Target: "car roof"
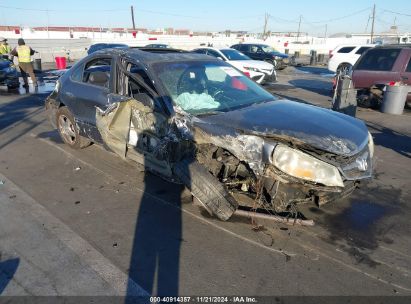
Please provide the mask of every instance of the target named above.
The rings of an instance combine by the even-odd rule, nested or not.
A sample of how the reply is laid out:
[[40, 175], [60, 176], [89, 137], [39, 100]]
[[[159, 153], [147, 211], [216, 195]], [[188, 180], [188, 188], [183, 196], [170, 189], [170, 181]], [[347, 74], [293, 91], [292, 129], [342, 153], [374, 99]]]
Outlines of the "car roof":
[[403, 48], [407, 49], [411, 48], [411, 44], [386, 44], [384, 45], [379, 45], [375, 48]]
[[211, 47], [198, 47], [200, 48], [196, 48], [192, 51], [202, 49], [208, 49], [218, 51], [228, 50], [237, 51], [238, 53], [238, 50], [228, 47], [221, 48]]
[[98, 51], [92, 54], [105, 55], [122, 55], [134, 60], [139, 61], [143, 63], [150, 64], [156, 62], [179, 61], [202, 60], [210, 60], [209, 56], [203, 54], [193, 53], [177, 49], [170, 49], [148, 48], [131, 48], [127, 49], [105, 49]]
[[240, 43], [235, 45], [249, 45], [264, 46], [269, 46], [268, 44], [256, 43]]

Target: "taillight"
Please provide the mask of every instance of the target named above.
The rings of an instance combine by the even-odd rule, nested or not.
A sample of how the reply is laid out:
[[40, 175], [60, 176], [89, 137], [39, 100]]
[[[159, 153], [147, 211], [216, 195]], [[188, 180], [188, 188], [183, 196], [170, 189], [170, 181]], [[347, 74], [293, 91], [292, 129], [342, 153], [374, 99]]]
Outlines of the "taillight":
[[248, 77], [251, 78], [251, 76], [249, 72], [245, 71], [243, 72], [244, 74], [245, 75]]
[[333, 53], [331, 49], [329, 52], [329, 59], [331, 59], [332, 58], [334, 54]]

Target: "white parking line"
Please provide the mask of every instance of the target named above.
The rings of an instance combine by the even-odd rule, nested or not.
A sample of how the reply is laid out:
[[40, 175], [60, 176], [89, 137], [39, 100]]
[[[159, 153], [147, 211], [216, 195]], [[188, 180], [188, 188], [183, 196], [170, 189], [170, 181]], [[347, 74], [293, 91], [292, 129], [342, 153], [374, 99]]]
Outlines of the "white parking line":
[[18, 204], [24, 205], [24, 209], [36, 220], [44, 225], [44, 228], [54, 235], [80, 258], [84, 262], [92, 268], [99, 276], [116, 290], [120, 296], [150, 296], [148, 292], [146, 291], [126, 274], [113, 264], [90, 244], [49, 212], [49, 211], [11, 181], [0, 173], [1, 180], [5, 181], [8, 187], [12, 193], [17, 195], [20, 199]]

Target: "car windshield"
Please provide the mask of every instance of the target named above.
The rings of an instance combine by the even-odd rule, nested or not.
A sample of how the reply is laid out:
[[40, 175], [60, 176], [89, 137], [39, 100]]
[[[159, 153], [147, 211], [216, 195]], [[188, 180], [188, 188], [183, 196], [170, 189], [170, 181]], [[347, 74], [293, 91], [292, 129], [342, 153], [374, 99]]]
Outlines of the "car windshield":
[[228, 59], [229, 60], [251, 60], [249, 57], [243, 54], [236, 50], [232, 49], [222, 49], [224, 50], [220, 50]]
[[188, 113], [196, 115], [214, 114], [220, 112], [226, 112], [274, 99], [273, 96], [247, 77], [237, 70], [223, 62], [209, 61], [190, 61], [186, 62], [171, 62], [154, 64], [153, 68], [160, 81], [175, 105], [179, 107]]
[[262, 48], [264, 52], [268, 53], [273, 52], [277, 52], [277, 50], [270, 46], [266, 45], [261, 45], [261, 49]]

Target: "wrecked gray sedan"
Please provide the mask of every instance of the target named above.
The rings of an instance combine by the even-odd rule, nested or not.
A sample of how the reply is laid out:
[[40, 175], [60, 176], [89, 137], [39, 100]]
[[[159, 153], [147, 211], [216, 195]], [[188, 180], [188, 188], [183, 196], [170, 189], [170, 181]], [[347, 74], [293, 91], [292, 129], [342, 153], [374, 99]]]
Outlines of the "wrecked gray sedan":
[[146, 169], [168, 180], [185, 184], [190, 190], [193, 196], [209, 212], [222, 220], [228, 220], [240, 205], [267, 210], [274, 214], [294, 210], [298, 204], [313, 203], [319, 206], [350, 194], [363, 181], [372, 177], [373, 140], [364, 123], [357, 119], [321, 108], [276, 98], [228, 64], [204, 55], [188, 53], [174, 50], [128, 50], [107, 50], [96, 52], [77, 63], [60, 78], [53, 93], [46, 99], [46, 107], [51, 122], [58, 130], [64, 142], [74, 149], [84, 148], [92, 142], [102, 144], [122, 157], [143, 164]]

